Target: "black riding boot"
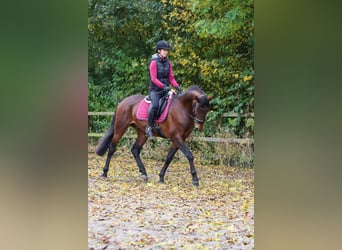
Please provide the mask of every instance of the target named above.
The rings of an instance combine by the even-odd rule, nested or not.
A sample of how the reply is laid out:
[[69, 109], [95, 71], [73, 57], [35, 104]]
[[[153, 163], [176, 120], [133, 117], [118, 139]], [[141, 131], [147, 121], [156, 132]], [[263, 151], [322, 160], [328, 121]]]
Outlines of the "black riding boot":
[[152, 132], [153, 124], [155, 119], [156, 111], [152, 109], [149, 109], [148, 116], [148, 123], [146, 129], [146, 136], [152, 138], [153, 138], [153, 130]]

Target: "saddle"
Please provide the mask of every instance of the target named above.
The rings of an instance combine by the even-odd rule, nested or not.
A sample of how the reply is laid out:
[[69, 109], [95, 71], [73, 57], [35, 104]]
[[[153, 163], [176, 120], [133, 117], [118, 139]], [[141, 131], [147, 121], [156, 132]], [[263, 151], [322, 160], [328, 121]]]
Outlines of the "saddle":
[[[160, 123], [164, 121], [166, 119], [170, 105], [176, 93], [174, 91], [170, 91], [168, 95], [164, 97], [159, 100], [159, 107], [157, 111], [155, 122]], [[151, 103], [150, 99], [149, 101], [149, 96], [146, 96], [139, 104], [136, 114], [137, 119], [147, 121], [148, 119], [148, 110]]]

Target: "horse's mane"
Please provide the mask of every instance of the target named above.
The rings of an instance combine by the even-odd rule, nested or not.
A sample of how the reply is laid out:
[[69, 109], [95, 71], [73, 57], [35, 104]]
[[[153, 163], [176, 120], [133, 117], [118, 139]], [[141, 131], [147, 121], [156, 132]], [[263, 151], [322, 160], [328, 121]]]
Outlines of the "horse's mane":
[[204, 91], [197, 85], [192, 86], [188, 87], [184, 93], [190, 92], [193, 91], [198, 91], [202, 93], [203, 95], [204, 93]]
[[183, 98], [188, 98], [185, 96], [192, 95], [193, 95], [193, 91], [198, 92], [200, 93], [200, 97], [199, 102], [200, 107], [209, 107], [209, 100], [207, 96], [203, 90], [197, 85], [195, 85], [187, 88], [186, 91], [179, 95], [180, 98], [185, 97]]

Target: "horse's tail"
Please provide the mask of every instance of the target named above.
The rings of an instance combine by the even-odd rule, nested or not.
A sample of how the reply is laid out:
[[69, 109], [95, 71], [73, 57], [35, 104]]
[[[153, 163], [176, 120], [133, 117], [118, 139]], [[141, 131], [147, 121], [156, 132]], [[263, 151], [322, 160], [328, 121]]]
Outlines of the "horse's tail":
[[99, 141], [99, 142], [95, 149], [95, 153], [100, 156], [103, 156], [106, 152], [112, 140], [114, 134], [114, 130], [115, 114], [114, 114], [112, 119], [111, 124], [107, 131], [102, 137]]

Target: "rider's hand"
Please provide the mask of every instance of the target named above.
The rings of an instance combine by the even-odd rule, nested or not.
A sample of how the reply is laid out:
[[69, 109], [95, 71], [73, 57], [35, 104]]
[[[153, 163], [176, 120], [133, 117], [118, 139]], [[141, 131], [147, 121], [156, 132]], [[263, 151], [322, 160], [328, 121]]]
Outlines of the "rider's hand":
[[166, 85], [164, 85], [163, 90], [167, 92], [171, 91], [170, 90], [170, 88]]
[[177, 89], [179, 95], [180, 94], [182, 93], [182, 88], [179, 86], [175, 89]]

